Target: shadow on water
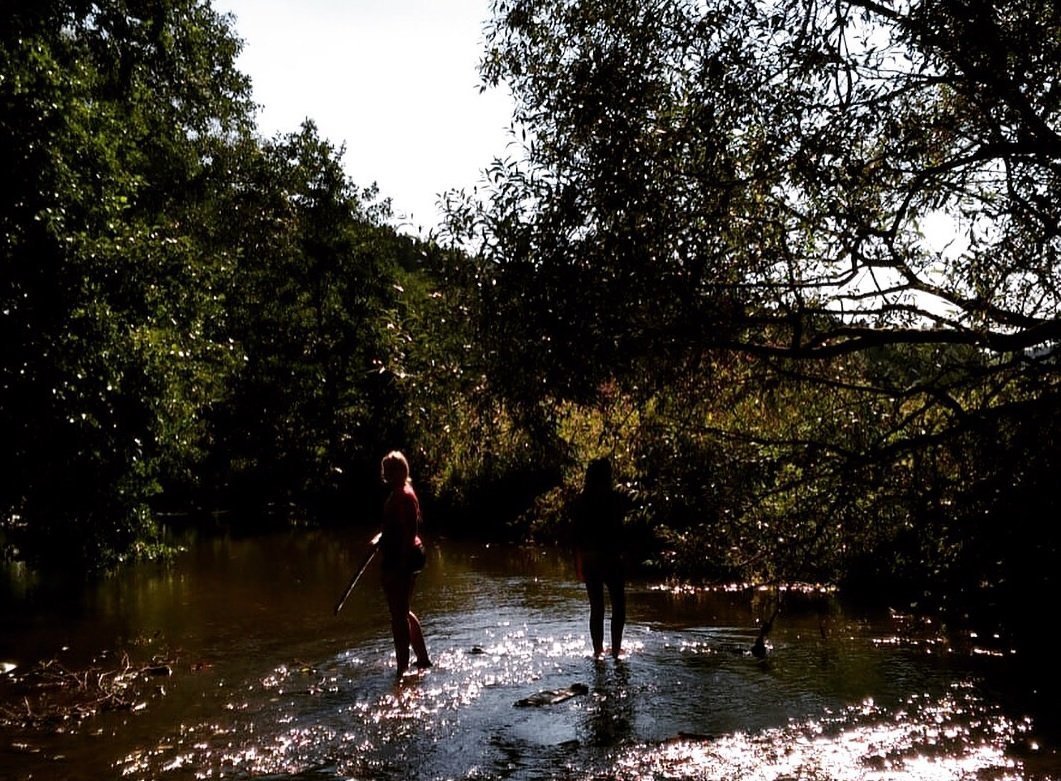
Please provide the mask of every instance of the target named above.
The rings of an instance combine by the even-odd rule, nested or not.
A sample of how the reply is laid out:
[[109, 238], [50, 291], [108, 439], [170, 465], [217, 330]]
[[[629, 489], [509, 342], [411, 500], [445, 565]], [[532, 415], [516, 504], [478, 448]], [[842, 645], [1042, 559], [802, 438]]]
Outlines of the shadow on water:
[[[762, 596], [742, 591], [678, 591], [634, 583], [631, 588], [624, 657], [597, 661], [589, 656], [585, 598], [562, 554], [536, 549], [436, 541], [414, 598], [436, 666], [395, 682], [392, 650], [375, 568], [369, 570], [338, 618], [331, 614], [336, 598], [361, 559], [369, 532], [298, 531], [243, 539], [220, 536], [189, 539], [187, 552], [171, 565], [136, 567], [86, 588], [57, 589], [23, 572], [6, 572], [0, 662], [17, 667], [0, 677], [0, 778], [129, 779], [683, 778], [938, 779], [1059, 778], [1055, 743], [1045, 743], [1018, 703], [995, 696], [1006, 689], [1006, 659], [948, 652], [933, 634], [898, 633], [895, 616], [848, 615], [827, 597], [790, 601], [770, 636], [773, 651], [763, 660], [749, 653], [763, 612]], [[64, 719], [61, 694], [48, 690], [38, 662], [51, 659], [62, 670], [80, 674], [96, 702]], [[98, 696], [111, 693], [97, 681], [123, 689], [101, 706]]]

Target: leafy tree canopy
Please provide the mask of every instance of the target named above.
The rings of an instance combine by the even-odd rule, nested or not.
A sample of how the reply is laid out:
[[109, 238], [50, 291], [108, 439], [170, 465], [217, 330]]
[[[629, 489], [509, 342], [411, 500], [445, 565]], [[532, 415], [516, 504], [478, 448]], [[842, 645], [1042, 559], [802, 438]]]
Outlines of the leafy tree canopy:
[[[1038, 550], [1057, 551], [1060, 537], [1039, 528], [1058, 508], [1051, 477], [1061, 459], [1057, 418], [1061, 291], [1061, 10], [1052, 1], [916, 0], [909, 2], [786, 0], [494, 0], [481, 67], [484, 85], [511, 88], [522, 154], [493, 163], [482, 199], [451, 203], [447, 231], [480, 255], [482, 337], [496, 389], [540, 421], [559, 423], [557, 405], [576, 404], [626, 437], [613, 446], [678, 555], [723, 564], [728, 572], [766, 578], [865, 576], [875, 586], [896, 573], [928, 594], [1006, 615], [1024, 596], [1058, 588], [1048, 568], [1033, 564], [1025, 548], [1033, 535]], [[601, 449], [608, 430], [581, 450]]]
[[[876, 346], [905, 343], [973, 346], [1000, 374], [1018, 365], [1022, 383], [1052, 382], [1056, 362], [1042, 360], [1061, 334], [1058, 310], [1061, 145], [1057, 75], [1061, 61], [1061, 16], [1053, 1], [931, 0], [908, 3], [725, 0], [695, 1], [496, 0], [481, 68], [486, 84], [511, 87], [526, 140], [523, 158], [495, 163], [486, 207], [469, 204], [453, 223], [479, 239], [491, 273], [494, 334], [519, 339], [528, 372], [545, 380], [516, 386], [589, 393], [602, 376], [671, 355], [686, 359], [716, 346], [766, 355], [824, 358]], [[955, 240], [942, 250], [925, 239], [931, 222], [946, 224]]]
[[0, 161], [6, 184], [0, 203], [0, 431], [11, 466], [0, 495], [4, 523], [39, 552], [91, 561], [150, 537], [153, 526], [144, 506], [164, 476], [194, 457], [203, 444], [202, 412], [215, 398], [233, 356], [220, 338], [221, 303], [216, 285], [224, 260], [200, 242], [198, 228], [218, 151], [251, 128], [250, 84], [232, 65], [239, 46], [224, 20], [205, 4], [186, 0], [93, 3], [56, 1], [6, 3], [0, 33]]

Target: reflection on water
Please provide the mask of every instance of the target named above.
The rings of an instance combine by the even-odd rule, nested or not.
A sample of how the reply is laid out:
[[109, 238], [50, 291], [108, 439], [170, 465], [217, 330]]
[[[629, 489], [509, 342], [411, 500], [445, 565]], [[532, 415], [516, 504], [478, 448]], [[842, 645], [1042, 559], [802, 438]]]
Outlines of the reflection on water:
[[[1044, 745], [1026, 714], [992, 700], [989, 692], [1004, 689], [1004, 658], [945, 653], [932, 633], [899, 642], [894, 617], [846, 616], [830, 596], [789, 600], [771, 632], [772, 653], [763, 661], [749, 654], [760, 621], [774, 609], [758, 594], [631, 587], [626, 658], [594, 661], [589, 654], [584, 596], [562, 555], [540, 550], [437, 542], [414, 599], [436, 666], [394, 682], [393, 651], [376, 571], [370, 570], [337, 619], [330, 613], [336, 597], [363, 554], [365, 534], [303, 532], [249, 539], [197, 539], [173, 566], [132, 569], [85, 592], [33, 584], [5, 589], [0, 661], [19, 666], [0, 678], [0, 778], [135, 779], [263, 778], [280, 779], [532, 778], [707, 779], [952, 779], [1059, 778], [1054, 745]], [[87, 669], [120, 648], [136, 664], [165, 657], [174, 673], [163, 678], [139, 677], [135, 709], [98, 709], [85, 719], [41, 720], [28, 729], [20, 710], [46, 703], [25, 673], [37, 660], [55, 657], [68, 669]]]

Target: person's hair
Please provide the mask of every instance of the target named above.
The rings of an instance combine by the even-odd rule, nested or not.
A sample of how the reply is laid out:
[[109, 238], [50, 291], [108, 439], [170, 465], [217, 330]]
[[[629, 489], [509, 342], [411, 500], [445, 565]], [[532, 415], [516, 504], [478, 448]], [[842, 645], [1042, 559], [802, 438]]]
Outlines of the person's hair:
[[612, 466], [609, 458], [605, 457], [601, 457], [591, 461], [587, 468], [585, 476], [585, 488], [592, 490], [601, 490], [611, 487], [612, 479]]
[[406, 476], [406, 482], [411, 482], [410, 470], [408, 461], [402, 452], [395, 450], [385, 455], [381, 462], [381, 477], [384, 482], [388, 482], [387, 477], [388, 471], [396, 465], [400, 465]]

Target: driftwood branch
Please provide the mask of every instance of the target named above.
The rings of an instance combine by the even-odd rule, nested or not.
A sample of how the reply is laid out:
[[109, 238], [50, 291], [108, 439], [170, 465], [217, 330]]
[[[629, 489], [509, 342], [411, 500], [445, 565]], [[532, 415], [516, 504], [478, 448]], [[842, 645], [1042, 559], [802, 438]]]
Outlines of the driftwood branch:
[[55, 659], [43, 661], [19, 674], [9, 672], [8, 681], [17, 694], [10, 703], [0, 702], [0, 726], [8, 728], [63, 730], [67, 725], [93, 717], [102, 711], [140, 710], [146, 707], [146, 690], [157, 678], [172, 675], [173, 661], [157, 655], [145, 663], [133, 664], [127, 652], [122, 652], [115, 665], [94, 664], [84, 669], [70, 669]]

